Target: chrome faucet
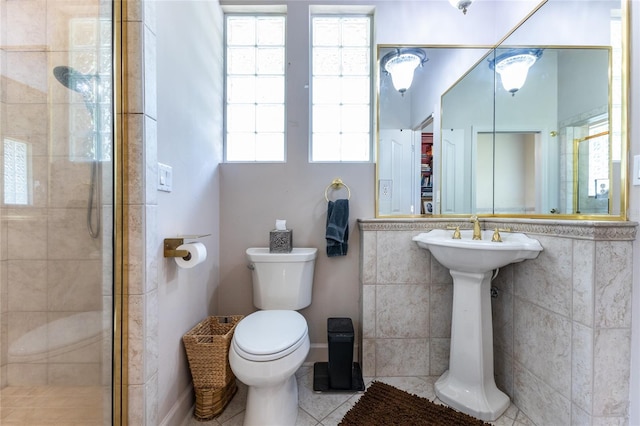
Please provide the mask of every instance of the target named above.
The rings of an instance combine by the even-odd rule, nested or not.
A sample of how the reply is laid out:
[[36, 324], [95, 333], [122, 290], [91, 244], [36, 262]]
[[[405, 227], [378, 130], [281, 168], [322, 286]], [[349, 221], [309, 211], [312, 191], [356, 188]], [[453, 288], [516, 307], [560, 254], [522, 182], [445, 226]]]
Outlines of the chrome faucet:
[[472, 239], [475, 240], [480, 240], [482, 239], [481, 230], [480, 224], [477, 215], [472, 215], [474, 216], [471, 216], [470, 220], [473, 224], [473, 234]]

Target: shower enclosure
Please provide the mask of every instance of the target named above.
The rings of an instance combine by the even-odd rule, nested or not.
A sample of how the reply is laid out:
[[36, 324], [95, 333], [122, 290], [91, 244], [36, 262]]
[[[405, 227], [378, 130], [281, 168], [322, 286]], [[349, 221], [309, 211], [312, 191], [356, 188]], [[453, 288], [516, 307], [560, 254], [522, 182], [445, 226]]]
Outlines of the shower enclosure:
[[119, 424], [112, 414], [114, 405], [114, 346], [114, 152], [114, 2], [102, 0], [0, 0], [0, 261], [0, 425], [65, 424], [102, 425]]

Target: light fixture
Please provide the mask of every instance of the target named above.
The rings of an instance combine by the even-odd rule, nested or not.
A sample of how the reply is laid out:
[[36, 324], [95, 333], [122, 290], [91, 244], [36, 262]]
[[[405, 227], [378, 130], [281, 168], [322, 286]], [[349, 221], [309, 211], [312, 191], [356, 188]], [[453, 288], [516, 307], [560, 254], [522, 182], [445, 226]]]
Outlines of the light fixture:
[[449, 0], [449, 3], [454, 7], [460, 10], [462, 10], [463, 14], [466, 14], [467, 10], [467, 9], [471, 4], [474, 0]]
[[403, 95], [410, 86], [411, 86], [415, 69], [419, 66], [421, 66], [428, 60], [425, 53], [422, 49], [414, 48], [397, 48], [383, 56], [381, 62], [381, 66], [384, 71], [391, 75], [392, 81], [395, 89]]
[[494, 59], [489, 60], [489, 64], [490, 68], [495, 70], [500, 75], [503, 87], [514, 96], [517, 91], [523, 86], [526, 80], [529, 68], [542, 56], [542, 49], [511, 49], [499, 55]]

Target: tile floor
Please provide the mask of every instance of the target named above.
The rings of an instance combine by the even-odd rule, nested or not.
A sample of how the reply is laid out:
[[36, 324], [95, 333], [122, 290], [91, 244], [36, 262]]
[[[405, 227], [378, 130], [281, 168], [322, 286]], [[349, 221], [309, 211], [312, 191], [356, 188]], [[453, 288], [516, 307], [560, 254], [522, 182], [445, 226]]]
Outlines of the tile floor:
[[[313, 367], [304, 365], [296, 374], [299, 391], [299, 408], [297, 426], [332, 426], [337, 425], [349, 409], [358, 401], [363, 393], [313, 393]], [[181, 426], [241, 426], [243, 422], [246, 397], [246, 386], [238, 381], [238, 392], [223, 412], [216, 419], [206, 422], [201, 422], [192, 417]], [[433, 401], [436, 399], [433, 385], [438, 377], [379, 377], [375, 379], [384, 382], [401, 389]], [[499, 426], [535, 426], [513, 403], [505, 413], [492, 424]], [[365, 378], [366, 385], [370, 384], [373, 378]]]
[[[72, 387], [36, 386], [12, 386], [3, 389], [0, 393], [0, 425], [5, 426], [99, 426], [106, 424], [104, 418], [103, 402], [109, 402], [109, 391], [99, 387]], [[105, 413], [110, 416], [110, 412]]]

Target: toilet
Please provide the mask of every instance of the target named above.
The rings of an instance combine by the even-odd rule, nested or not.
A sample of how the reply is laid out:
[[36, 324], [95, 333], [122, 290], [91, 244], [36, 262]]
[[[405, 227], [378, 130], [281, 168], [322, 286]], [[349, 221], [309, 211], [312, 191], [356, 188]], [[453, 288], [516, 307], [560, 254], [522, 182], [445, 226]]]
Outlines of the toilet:
[[237, 378], [248, 386], [247, 404], [244, 419], [244, 425], [279, 426], [295, 425], [298, 411], [298, 390], [295, 374], [308, 355], [310, 344], [306, 319], [296, 311], [311, 305], [313, 277], [317, 248], [294, 248], [290, 253], [270, 253], [269, 248], [248, 248], [246, 253], [253, 280], [253, 304], [259, 310], [245, 317], [236, 326], [229, 351], [229, 360], [231, 368]]

